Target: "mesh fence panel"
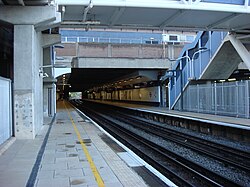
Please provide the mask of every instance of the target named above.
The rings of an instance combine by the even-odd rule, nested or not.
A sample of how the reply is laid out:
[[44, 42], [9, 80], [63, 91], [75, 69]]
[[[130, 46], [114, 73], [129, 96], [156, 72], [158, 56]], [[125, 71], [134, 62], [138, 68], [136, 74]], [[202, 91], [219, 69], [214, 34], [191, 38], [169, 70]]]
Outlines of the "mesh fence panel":
[[[249, 118], [249, 114], [250, 108], [249, 110], [250, 96], [249, 97], [250, 89], [250, 81], [236, 81], [238, 82], [215, 83], [201, 84], [193, 85], [189, 85], [182, 95], [181, 99], [175, 105], [174, 109], [181, 110], [204, 113], [217, 114], [222, 115], [233, 116], [238, 117]], [[183, 102], [183, 105], [180, 103]]]

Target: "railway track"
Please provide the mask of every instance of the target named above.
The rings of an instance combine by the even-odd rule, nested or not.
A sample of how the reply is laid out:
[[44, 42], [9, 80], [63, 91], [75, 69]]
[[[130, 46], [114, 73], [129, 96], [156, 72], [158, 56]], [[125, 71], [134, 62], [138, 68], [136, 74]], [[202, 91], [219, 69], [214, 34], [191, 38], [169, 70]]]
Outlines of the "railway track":
[[162, 138], [166, 140], [171, 141], [180, 145], [184, 147], [188, 148], [215, 159], [244, 171], [250, 174], [250, 153], [246, 152], [214, 142], [209, 141], [201, 138], [182, 133], [178, 131], [164, 127], [142, 120], [130, 115], [114, 111], [111, 113], [106, 114], [112, 117], [123, 122], [131, 125], [139, 129]]
[[[184, 158], [155, 143], [142, 136], [141, 136], [122, 127], [118, 124], [120, 123], [124, 123], [124, 117], [122, 122], [119, 116], [117, 112], [106, 110], [106, 115], [110, 116], [110, 112], [114, 118], [115, 115], [116, 120], [113, 120], [103, 114], [97, 112], [97, 108], [95, 111], [91, 110], [87, 107], [83, 107], [80, 102], [79, 107], [86, 114], [99, 124], [106, 130], [113, 135], [135, 152], [150, 164], [152, 165], [168, 178], [178, 185], [181, 186], [238, 186], [240, 185], [215, 173], [203, 167], [202, 166]], [[125, 122], [128, 123], [127, 115], [125, 118]], [[142, 126], [146, 126], [145, 124]], [[138, 123], [138, 121], [135, 122]]]

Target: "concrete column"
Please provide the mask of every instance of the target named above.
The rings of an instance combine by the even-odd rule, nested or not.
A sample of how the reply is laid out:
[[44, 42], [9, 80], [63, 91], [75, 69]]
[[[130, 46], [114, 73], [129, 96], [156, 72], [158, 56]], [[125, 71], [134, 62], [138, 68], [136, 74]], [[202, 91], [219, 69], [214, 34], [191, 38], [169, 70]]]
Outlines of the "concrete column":
[[174, 59], [174, 46], [172, 45], [167, 45], [168, 55], [169, 60], [170, 59]]
[[43, 123], [42, 106], [42, 79], [39, 75], [39, 67], [42, 61], [41, 34], [36, 32], [33, 25], [14, 25], [14, 90], [14, 117], [15, 137], [23, 139], [30, 139], [34, 138], [38, 131], [40, 130]]
[[108, 55], [107, 53], [108, 57], [112, 57], [112, 45], [110, 44], [108, 44]]
[[143, 52], [142, 45], [139, 45], [138, 53], [138, 57], [141, 58], [143, 58]]

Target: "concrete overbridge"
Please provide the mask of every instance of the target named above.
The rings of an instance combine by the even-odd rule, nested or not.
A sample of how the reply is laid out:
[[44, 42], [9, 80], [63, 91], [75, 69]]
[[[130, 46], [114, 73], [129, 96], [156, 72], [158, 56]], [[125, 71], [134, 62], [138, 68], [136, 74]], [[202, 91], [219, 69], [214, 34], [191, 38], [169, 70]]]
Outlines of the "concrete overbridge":
[[[67, 63], [69, 67], [72, 67], [70, 78], [68, 83], [71, 87], [70, 90], [79, 91], [110, 82], [114, 82], [120, 79], [134, 79], [130, 84], [139, 82], [152, 81], [157, 81], [162, 72], [170, 68], [173, 62], [169, 59], [175, 59], [179, 54], [184, 45], [184, 44], [162, 46], [162, 44], [126, 44], [104, 43], [80, 43], [64, 43], [64, 48], [57, 48], [56, 53], [63, 60], [57, 60], [57, 63]], [[135, 78], [140, 76], [140, 80]], [[60, 81], [60, 77], [57, 79]]]

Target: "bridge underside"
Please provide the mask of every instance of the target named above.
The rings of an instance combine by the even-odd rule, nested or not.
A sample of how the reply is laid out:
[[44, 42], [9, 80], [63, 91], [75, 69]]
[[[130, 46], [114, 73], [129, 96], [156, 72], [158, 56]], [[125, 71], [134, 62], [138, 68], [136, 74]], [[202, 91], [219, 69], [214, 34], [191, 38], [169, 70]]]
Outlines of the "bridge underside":
[[241, 63], [244, 64], [245, 68], [246, 69], [250, 70], [250, 51], [249, 53], [250, 47], [249, 42], [243, 41], [238, 40], [235, 36], [228, 35], [223, 42], [217, 52], [211, 60], [207, 67], [203, 72], [200, 77], [200, 79], [213, 80], [224, 79], [228, 79]]
[[[134, 69], [130, 69], [104, 68], [106, 69], [100, 68], [72, 68], [71, 74], [66, 75], [66, 80], [68, 77], [68, 85], [70, 85], [69, 90], [72, 91], [82, 91], [95, 87], [103, 86], [108, 84], [112, 84], [117, 87], [121, 86], [137, 84], [138, 83], [146, 82], [151, 81], [157, 81], [158, 79], [158, 75], [164, 70], [160, 70]], [[61, 76], [59, 77], [58, 78], [58, 87], [60, 90], [60, 88], [63, 84], [63, 77]]]
[[242, 61], [239, 55], [236, 51], [234, 47], [232, 45], [230, 41], [228, 41], [223, 44], [223, 45], [219, 50], [218, 52], [211, 61], [200, 78], [203, 79], [210, 79], [214, 80], [223, 79], [228, 79], [230, 76]]
[[218, 30], [237, 31], [247, 29], [249, 29], [250, 17], [250, 8], [249, 10], [250, 1], [233, 1], [228, 2], [227, 0], [208, 0], [204, 1], [196, 0], [174, 0], [168, 1], [168, 0], [146, 1], [148, 0], [140, 1], [123, 1], [125, 0], [110, 1], [96, 0], [92, 2], [88, 0], [76, 1], [56, 0], [59, 4], [59, 9], [62, 14], [62, 27], [85, 27], [87, 30], [93, 28], [104, 28], [135, 29], [180, 30], [198, 30]]
[[143, 67], [143, 68], [148, 69], [169, 69], [171, 66], [171, 61], [170, 61], [166, 59], [154, 59], [152, 58], [148, 59], [142, 58], [144, 59], [138, 58], [95, 58], [81, 57], [77, 57], [79, 58], [74, 58], [72, 61], [72, 68], [121, 68], [130, 68], [139, 69]]

